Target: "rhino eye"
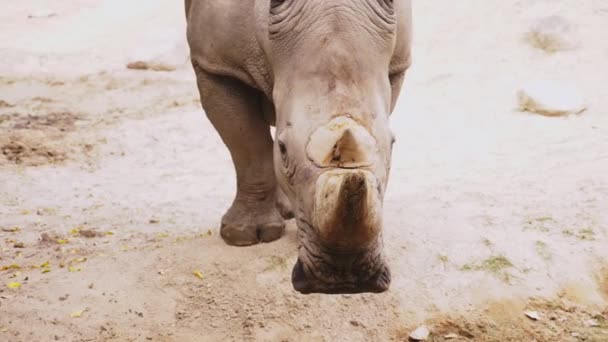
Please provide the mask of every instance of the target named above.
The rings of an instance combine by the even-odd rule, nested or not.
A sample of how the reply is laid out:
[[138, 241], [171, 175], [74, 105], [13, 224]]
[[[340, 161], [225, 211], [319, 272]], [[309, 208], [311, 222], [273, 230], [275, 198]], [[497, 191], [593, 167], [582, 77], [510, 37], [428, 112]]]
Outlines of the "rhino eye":
[[287, 152], [286, 146], [284, 142], [280, 140], [278, 142], [279, 149], [282, 156], [285, 156]]

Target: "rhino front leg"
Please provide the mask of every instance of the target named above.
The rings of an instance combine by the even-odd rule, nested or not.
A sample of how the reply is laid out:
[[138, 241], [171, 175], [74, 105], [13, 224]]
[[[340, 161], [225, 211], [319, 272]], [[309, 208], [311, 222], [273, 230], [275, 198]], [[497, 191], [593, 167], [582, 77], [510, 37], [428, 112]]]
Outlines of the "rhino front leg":
[[236, 196], [231, 206], [222, 218], [221, 236], [230, 245], [243, 246], [272, 241], [281, 237], [284, 231], [285, 223], [277, 207], [278, 189], [273, 166], [273, 143], [268, 124], [264, 121], [259, 99], [261, 95], [255, 90], [232, 78], [210, 74], [195, 67], [199, 90], [203, 107], [209, 119], [230, 151], [236, 172], [237, 180], [237, 189]]

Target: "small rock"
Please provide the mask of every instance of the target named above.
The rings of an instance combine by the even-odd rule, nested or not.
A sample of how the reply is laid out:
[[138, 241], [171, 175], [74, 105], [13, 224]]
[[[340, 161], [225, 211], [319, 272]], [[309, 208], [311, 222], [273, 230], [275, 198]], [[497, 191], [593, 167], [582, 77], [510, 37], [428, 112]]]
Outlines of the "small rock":
[[350, 324], [356, 327], [360, 326], [361, 325], [358, 321], [354, 320], [352, 320], [351, 319]]
[[22, 242], [15, 242], [13, 246], [15, 248], [25, 248], [25, 244]]
[[569, 21], [562, 17], [554, 15], [539, 19], [532, 25], [529, 31], [525, 35], [528, 42], [534, 47], [549, 53], [554, 53], [560, 51], [571, 50], [579, 46], [579, 36], [577, 30], [575, 28]]
[[412, 332], [409, 336], [410, 340], [417, 341], [425, 341], [428, 339], [430, 332], [427, 326], [423, 325], [422, 325]]
[[537, 80], [524, 85], [517, 92], [518, 105], [520, 110], [548, 116], [558, 116], [574, 114], [578, 114], [582, 112], [586, 109], [583, 98], [579, 91], [572, 85], [559, 82], [555, 82], [544, 80]]
[[459, 337], [459, 335], [454, 333], [451, 333], [444, 336], [444, 338], [448, 340], [451, 339], [455, 339]]
[[525, 311], [524, 314], [529, 318], [535, 321], [541, 320], [540, 319], [540, 315], [535, 311]]
[[597, 321], [593, 319], [588, 319], [590, 320], [587, 320], [583, 323], [588, 327], [598, 327], [601, 325]]
[[573, 332], [571, 334], [572, 337], [580, 337], [581, 335], [579, 333]]
[[102, 236], [103, 234], [91, 229], [82, 229], [78, 232], [80, 236], [87, 238], [94, 238], [98, 236]]

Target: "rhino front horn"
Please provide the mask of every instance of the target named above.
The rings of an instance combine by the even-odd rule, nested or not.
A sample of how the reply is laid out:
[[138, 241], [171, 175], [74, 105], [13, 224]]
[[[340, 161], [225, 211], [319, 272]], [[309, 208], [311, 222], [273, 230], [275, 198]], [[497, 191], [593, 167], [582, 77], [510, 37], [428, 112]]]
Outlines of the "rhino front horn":
[[309, 140], [306, 150], [309, 159], [314, 162], [317, 166], [322, 167], [355, 168], [369, 166], [373, 163], [372, 159], [375, 154], [376, 143], [375, 140], [367, 130], [361, 125], [349, 117], [343, 116], [335, 118], [325, 125], [314, 131]]
[[381, 227], [381, 204], [375, 178], [371, 172], [362, 170], [334, 170], [325, 172], [319, 176], [316, 186], [314, 216], [315, 226], [318, 230], [320, 240], [327, 247], [333, 250], [353, 251], [367, 246], [375, 241], [379, 235]]

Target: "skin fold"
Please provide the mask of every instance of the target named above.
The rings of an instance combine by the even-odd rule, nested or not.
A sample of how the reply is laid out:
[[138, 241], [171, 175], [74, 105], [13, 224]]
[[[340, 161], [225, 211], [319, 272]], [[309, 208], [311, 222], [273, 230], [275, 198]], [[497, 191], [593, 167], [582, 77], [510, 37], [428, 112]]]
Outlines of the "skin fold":
[[[186, 0], [186, 13], [188, 25], [187, 35], [203, 108], [231, 154], [237, 177], [237, 192], [233, 203], [222, 218], [221, 236], [228, 244], [242, 246], [276, 240], [282, 236], [285, 225], [284, 220], [295, 216], [298, 227], [298, 258], [292, 274], [294, 288], [303, 293], [349, 293], [386, 291], [390, 283], [390, 271], [383, 255], [382, 238], [382, 203], [388, 180], [394, 138], [389, 126], [389, 117], [395, 106], [406, 70], [410, 65], [411, 3], [403, 0]], [[276, 126], [275, 140], [271, 137], [270, 126]]]

